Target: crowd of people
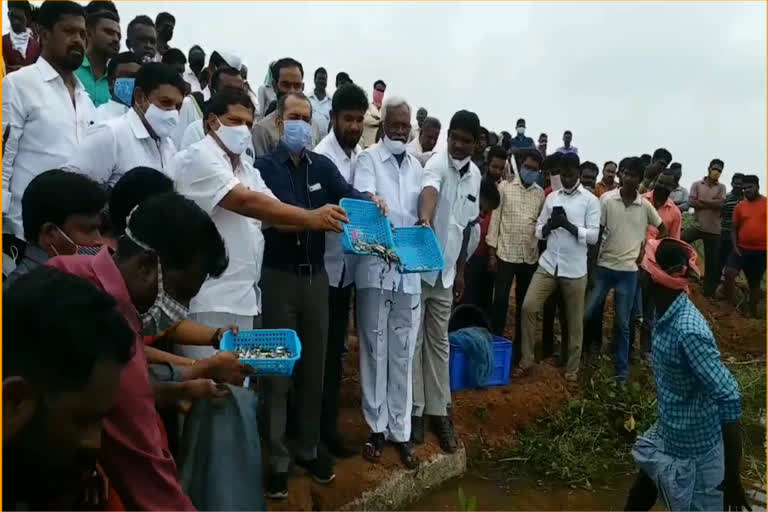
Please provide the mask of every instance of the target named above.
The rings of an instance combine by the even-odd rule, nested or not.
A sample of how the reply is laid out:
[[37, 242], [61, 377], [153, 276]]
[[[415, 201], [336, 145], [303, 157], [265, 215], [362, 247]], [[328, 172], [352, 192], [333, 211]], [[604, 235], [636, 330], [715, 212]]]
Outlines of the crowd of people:
[[[602, 320], [608, 294], [613, 290], [615, 374], [621, 387], [628, 379], [636, 323], [642, 325], [639, 349], [652, 361], [659, 395], [659, 422], [634, 447], [641, 473], [626, 506], [649, 509], [659, 491], [670, 506], [709, 509], [746, 504], [740, 482], [739, 391], [720, 359], [714, 335], [687, 295], [689, 277], [698, 273], [693, 241], [704, 241], [704, 294], [736, 299], [735, 279], [742, 270], [749, 285], [748, 313], [756, 315], [766, 263], [766, 204], [756, 175], [735, 174], [729, 194], [719, 180], [725, 163], [713, 158], [706, 176], [687, 190], [680, 184], [682, 168], [665, 148], [598, 166], [581, 158], [571, 130], [563, 132], [563, 145], [550, 154], [547, 134], [528, 138], [526, 119], [516, 120], [516, 135], [485, 129], [476, 113], [459, 109], [447, 122], [447, 147], [436, 148], [444, 124], [421, 107], [414, 113], [406, 98], [389, 94], [383, 79], [372, 83], [371, 97], [344, 72], [336, 73], [334, 94], [328, 92], [328, 70], [314, 70], [312, 94], [305, 95], [304, 66], [292, 57], [271, 62], [265, 83], [253, 90], [241, 55], [221, 48], [207, 54], [200, 44], [185, 53], [171, 46], [176, 21], [170, 13], [138, 16], [128, 23], [122, 52], [121, 18], [113, 1], [45, 1], [35, 12], [27, 1], [8, 1], [11, 31], [3, 37], [3, 195], [4, 352], [3, 381], [4, 508], [14, 510], [57, 506], [155, 510], [264, 510], [266, 498], [287, 499], [290, 468], [299, 467], [322, 485], [334, 481], [334, 461], [360, 454], [374, 465], [391, 445], [409, 471], [421, 465], [415, 449], [433, 429], [444, 452], [455, 452], [459, 446], [451, 419], [448, 322], [456, 305], [478, 307], [496, 334], [512, 333], [514, 378], [526, 376], [535, 364], [539, 338], [543, 358], [562, 365], [568, 387], [576, 389], [583, 356], [602, 350]], [[344, 255], [339, 236], [347, 213], [337, 205], [343, 197], [374, 202], [395, 228], [422, 224], [434, 230], [446, 264], [441, 272], [402, 274], [377, 257]], [[259, 377], [232, 352], [218, 350], [226, 330], [295, 329], [302, 343], [302, 356], [291, 377]], [[362, 449], [351, 446], [338, 425], [340, 387], [353, 297], [364, 417], [371, 434]], [[706, 466], [706, 478], [687, 478], [688, 500], [671, 501], [668, 486], [682, 486], [669, 461], [685, 461], [692, 472]], [[506, 321], [514, 283], [514, 329]], [[693, 207], [693, 227], [682, 230], [682, 217]], [[560, 324], [560, 355], [555, 357], [555, 318]]]

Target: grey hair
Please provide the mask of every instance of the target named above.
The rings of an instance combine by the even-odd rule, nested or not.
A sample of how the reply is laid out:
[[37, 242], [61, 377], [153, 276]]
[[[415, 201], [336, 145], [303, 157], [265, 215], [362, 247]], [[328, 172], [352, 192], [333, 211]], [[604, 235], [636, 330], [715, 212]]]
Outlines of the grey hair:
[[276, 109], [277, 113], [277, 117], [282, 118], [284, 114], [285, 110], [285, 103], [289, 97], [294, 97], [305, 101], [309, 104], [310, 108], [310, 115], [312, 115], [312, 106], [311, 102], [307, 96], [302, 92], [289, 92], [284, 95], [278, 100]]
[[403, 97], [397, 96], [388, 96], [384, 101], [382, 105], [380, 114], [381, 122], [382, 127], [385, 123], [387, 115], [388, 110], [392, 109], [397, 107], [404, 106], [408, 109], [409, 113], [409, 118], [412, 111], [411, 107], [407, 101]]

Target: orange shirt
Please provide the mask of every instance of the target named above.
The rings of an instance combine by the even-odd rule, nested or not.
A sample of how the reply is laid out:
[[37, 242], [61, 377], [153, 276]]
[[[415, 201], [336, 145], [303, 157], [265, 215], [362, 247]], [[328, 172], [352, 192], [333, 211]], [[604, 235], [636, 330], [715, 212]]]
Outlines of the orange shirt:
[[753, 202], [745, 199], [739, 202], [733, 212], [733, 222], [734, 228], [738, 223], [738, 247], [748, 250], [766, 251], [766, 198], [762, 196]]
[[616, 189], [618, 186], [618, 181], [614, 180], [613, 186], [609, 188], [609, 187], [605, 185], [602, 181], [598, 182], [595, 187], [594, 193], [598, 198], [604, 193]]
[[[682, 216], [678, 207], [668, 198], [665, 203], [657, 210], [668, 232], [668, 237], [677, 239], [681, 239], [681, 234]], [[658, 230], [655, 226], [648, 226], [646, 234], [646, 239], [653, 239], [657, 238]], [[642, 194], [653, 206], [653, 191]]]

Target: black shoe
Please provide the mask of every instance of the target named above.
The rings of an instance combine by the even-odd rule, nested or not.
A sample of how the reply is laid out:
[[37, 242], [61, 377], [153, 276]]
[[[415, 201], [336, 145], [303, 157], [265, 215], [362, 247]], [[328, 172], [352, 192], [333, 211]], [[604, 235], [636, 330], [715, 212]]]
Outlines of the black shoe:
[[307, 471], [316, 482], [323, 484], [328, 484], [334, 480], [336, 475], [333, 470], [333, 465], [329, 456], [318, 450], [318, 456], [312, 460], [303, 460], [297, 457], [295, 463], [300, 467]]
[[452, 423], [448, 417], [449, 416], [434, 416], [432, 420], [432, 427], [438, 437], [441, 448], [445, 453], [453, 453], [457, 450], [458, 445]]
[[415, 456], [413, 445], [409, 442], [403, 442], [401, 443], [394, 443], [403, 464], [408, 470], [413, 470], [418, 468], [420, 463], [419, 459]]
[[346, 444], [340, 434], [337, 433], [325, 439], [325, 444], [330, 454], [337, 458], [347, 459], [360, 454], [360, 450], [352, 448]]
[[411, 416], [411, 436], [410, 438], [411, 442], [420, 445], [424, 443], [424, 428], [423, 417]]
[[266, 495], [268, 499], [285, 499], [288, 497], [287, 478], [287, 473], [272, 473], [268, 479]]

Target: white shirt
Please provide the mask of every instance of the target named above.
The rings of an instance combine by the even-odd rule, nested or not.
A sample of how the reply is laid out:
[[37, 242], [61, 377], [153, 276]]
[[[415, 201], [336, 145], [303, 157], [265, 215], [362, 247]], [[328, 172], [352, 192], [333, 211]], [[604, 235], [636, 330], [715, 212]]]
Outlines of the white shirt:
[[424, 152], [419, 140], [418, 137], [409, 142], [406, 146], [406, 151], [410, 154], [414, 156], [424, 167], [427, 162], [435, 153], [434, 151]]
[[202, 113], [195, 99], [191, 95], [184, 97], [179, 114], [179, 123], [172, 137], [174, 144], [177, 148], [181, 148], [182, 140], [188, 126], [195, 122], [195, 121], [202, 120]]
[[[387, 203], [389, 210], [389, 220], [394, 227], [406, 227], [415, 225], [418, 218], [418, 203], [423, 177], [422, 165], [411, 155], [406, 152], [399, 167], [395, 157], [380, 142], [359, 154], [354, 169], [354, 187], [359, 191], [378, 195]], [[388, 267], [380, 258], [372, 256], [359, 257], [356, 269], [355, 278], [357, 288], [380, 288], [399, 291], [409, 294], [421, 294], [421, 286], [419, 273], [399, 274], [394, 265], [390, 270], [384, 271], [382, 283], [382, 271]]]
[[177, 149], [169, 136], [158, 141], [152, 138], [133, 107], [124, 116], [110, 120], [93, 128], [75, 150], [72, 157], [66, 166], [68, 170], [87, 175], [98, 182], [112, 187], [127, 172], [138, 166], [148, 167], [162, 172], [173, 179], [169, 169], [171, 160]]
[[191, 69], [187, 69], [183, 74], [183, 78], [190, 86], [190, 92], [201, 92], [202, 88], [199, 80]]
[[328, 133], [328, 129], [332, 104], [332, 100], [327, 94], [322, 100], [318, 99], [314, 92], [309, 98], [312, 108], [312, 118], [319, 126], [323, 137]]
[[[205, 138], [205, 135], [203, 125], [203, 120], [199, 118], [199, 120], [192, 122], [187, 128], [181, 141], [179, 148], [181, 150], [187, 149], [188, 147]], [[253, 148], [252, 140], [249, 136], [248, 141], [248, 145], [245, 152], [243, 153], [242, 158], [251, 165], [253, 165], [255, 158], [255, 152]]]
[[[461, 177], [446, 149], [431, 158], [424, 168], [422, 188], [432, 187], [438, 190], [438, 199], [433, 221], [433, 228], [443, 252], [445, 265], [442, 275], [442, 287], [452, 288], [456, 272], [456, 264], [459, 257], [463, 239], [463, 232], [469, 222], [479, 217], [479, 195], [481, 175], [476, 165], [470, 161], [466, 172]], [[422, 280], [434, 287], [439, 277], [439, 271], [422, 274]]]
[[123, 116], [131, 108], [123, 104], [112, 99], [111, 98], [108, 102], [101, 105], [96, 108], [96, 118], [98, 123], [102, 123], [115, 118]]
[[546, 240], [548, 249], [540, 256], [539, 265], [550, 274], [554, 276], [568, 278], [579, 278], [587, 275], [587, 246], [596, 244], [599, 235], [601, 211], [600, 202], [596, 196], [579, 185], [575, 192], [569, 195], [562, 189], [554, 191], [547, 196], [537, 221], [536, 230], [536, 237], [543, 240], [542, 229], [549, 220], [555, 206], [562, 206], [565, 211], [567, 219], [578, 228], [578, 239], [564, 228], [553, 229]]
[[22, 196], [30, 181], [43, 172], [63, 166], [69, 159], [78, 143], [83, 140], [89, 127], [96, 121], [96, 109], [80, 81], [75, 76], [74, 105], [68, 90], [60, 74], [41, 56], [36, 63], [9, 74], [2, 80], [2, 129], [11, 126], [3, 157], [2, 182], [2, 212], [8, 217], [3, 230], [23, 239], [21, 202]]
[[241, 184], [251, 190], [274, 197], [256, 169], [242, 159], [234, 172], [229, 157], [209, 135], [175, 156], [172, 165], [176, 179], [177, 191], [192, 200], [211, 216], [226, 245], [229, 259], [229, 264], [223, 275], [216, 279], [207, 280], [196, 297], [190, 302], [190, 313], [222, 312], [246, 316], [257, 316], [261, 310], [260, 293], [258, 289], [263, 258], [264, 240], [261, 230], [261, 222], [225, 209], [218, 204], [236, 185]]
[[[326, 232], [324, 262], [330, 285], [334, 287], [346, 287], [354, 281], [354, 268], [357, 258], [351, 255], [344, 255], [340, 239], [341, 234]], [[349, 157], [341, 147], [333, 130], [319, 142], [313, 151], [329, 158], [336, 166], [340, 173], [348, 183], [354, 184], [354, 166], [360, 149], [358, 145]], [[342, 275], [344, 278], [342, 283]]]

